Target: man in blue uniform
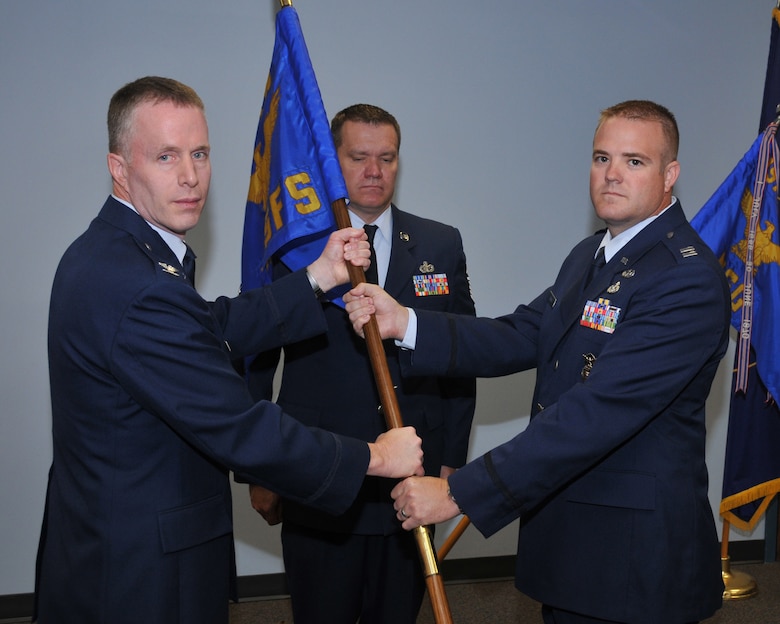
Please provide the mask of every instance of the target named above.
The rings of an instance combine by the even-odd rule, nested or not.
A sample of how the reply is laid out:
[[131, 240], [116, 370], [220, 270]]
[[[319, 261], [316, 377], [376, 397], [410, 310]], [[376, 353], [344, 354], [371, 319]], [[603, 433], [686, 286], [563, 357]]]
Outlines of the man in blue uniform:
[[407, 310], [376, 287], [360, 286], [346, 297], [354, 327], [360, 332], [368, 314], [376, 310], [381, 334], [402, 341], [404, 373], [498, 376], [536, 367], [537, 379], [528, 429], [445, 478], [408, 478], [394, 489], [395, 508], [406, 529], [450, 519], [463, 511], [486, 537], [519, 517], [516, 586], [542, 604], [545, 623], [618, 622], [636, 624], [683, 624], [708, 618], [720, 607], [723, 589], [717, 536], [707, 493], [708, 476], [705, 461], [705, 401], [728, 342], [730, 308], [728, 290], [721, 266], [687, 221], [672, 190], [679, 173], [677, 124], [668, 109], [648, 101], [628, 101], [603, 111], [594, 136], [590, 181], [591, 202], [608, 229], [579, 243], [566, 258], [553, 285], [528, 304], [499, 319], [480, 319]]
[[228, 602], [235, 575], [228, 471], [275, 489], [290, 498], [334, 514], [343, 512], [358, 494], [366, 474], [393, 477], [422, 474], [420, 441], [411, 428], [392, 431], [372, 444], [304, 426], [270, 402], [254, 402], [245, 383], [232, 366], [233, 359], [323, 332], [327, 328], [313, 287], [331, 288], [348, 280], [345, 260], [366, 267], [370, 250], [363, 231], [350, 228], [333, 233], [321, 257], [310, 266], [265, 289], [207, 303], [193, 287], [192, 255], [183, 238], [197, 223], [206, 200], [211, 173], [208, 131], [202, 101], [192, 89], [168, 78], [146, 77], [126, 85], [113, 96], [108, 112], [109, 144], [108, 164], [114, 190], [85, 233], [68, 248], [59, 265], [52, 289], [48, 336], [53, 425], [53, 456], [37, 565], [36, 606], [38, 624], [88, 623], [135, 624], [228, 624]]
[[[414, 537], [402, 530], [394, 515], [390, 494], [394, 481], [367, 478], [358, 497], [344, 514], [323, 513], [290, 499], [282, 502], [257, 485], [251, 488], [253, 505], [272, 523], [283, 517], [282, 536], [285, 568], [291, 595], [296, 624], [353, 624], [358, 620], [375, 624], [415, 624], [426, 587]], [[392, 203], [398, 170], [401, 133], [397, 119], [381, 107], [355, 103], [335, 115], [330, 126], [349, 195], [349, 215], [354, 228], [370, 227], [376, 259], [366, 277], [383, 286], [400, 301], [429, 310], [474, 315], [461, 236], [457, 228], [403, 211]], [[387, 427], [378, 409], [379, 399], [365, 343], [354, 334], [345, 310], [326, 300], [322, 307], [329, 328], [326, 334], [285, 346], [282, 381], [278, 401], [283, 410], [306, 424], [370, 441]], [[388, 342], [385, 351], [404, 423], [413, 426], [423, 441], [426, 474], [446, 476], [465, 463], [475, 404], [475, 379], [432, 376], [402, 379], [398, 367], [398, 349]], [[277, 354], [255, 360], [251, 378], [270, 380], [260, 363], [272, 374], [279, 358]], [[277, 278], [290, 272], [279, 262], [274, 272]], [[268, 386], [255, 397], [271, 395]]]

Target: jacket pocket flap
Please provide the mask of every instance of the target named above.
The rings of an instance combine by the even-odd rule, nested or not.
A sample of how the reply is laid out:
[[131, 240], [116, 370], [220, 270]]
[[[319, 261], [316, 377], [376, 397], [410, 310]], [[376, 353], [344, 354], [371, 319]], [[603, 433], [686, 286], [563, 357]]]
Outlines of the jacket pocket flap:
[[158, 516], [159, 527], [163, 551], [169, 553], [185, 549], [203, 543], [230, 533], [232, 529], [232, 522], [226, 509], [223, 497], [219, 496], [215, 496], [196, 503], [160, 512]]
[[592, 472], [574, 482], [567, 490], [566, 499], [573, 502], [645, 510], [655, 510], [656, 477], [648, 473], [611, 471], [601, 470]]

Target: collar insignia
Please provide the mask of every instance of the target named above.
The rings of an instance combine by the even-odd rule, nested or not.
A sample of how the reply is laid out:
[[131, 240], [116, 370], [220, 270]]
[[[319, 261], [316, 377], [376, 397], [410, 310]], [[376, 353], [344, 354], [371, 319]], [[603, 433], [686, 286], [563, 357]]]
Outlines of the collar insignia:
[[181, 275], [179, 270], [175, 267], [169, 264], [162, 262], [158, 262], [159, 266], [161, 266], [164, 272], [178, 277]]

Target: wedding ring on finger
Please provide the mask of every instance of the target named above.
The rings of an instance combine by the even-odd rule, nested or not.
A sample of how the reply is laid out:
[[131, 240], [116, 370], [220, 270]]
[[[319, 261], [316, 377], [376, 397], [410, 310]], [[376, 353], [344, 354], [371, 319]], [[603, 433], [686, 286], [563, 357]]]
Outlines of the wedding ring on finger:
[[400, 511], [401, 516], [405, 519], [409, 518], [409, 517], [406, 513], [404, 509], [402, 508]]

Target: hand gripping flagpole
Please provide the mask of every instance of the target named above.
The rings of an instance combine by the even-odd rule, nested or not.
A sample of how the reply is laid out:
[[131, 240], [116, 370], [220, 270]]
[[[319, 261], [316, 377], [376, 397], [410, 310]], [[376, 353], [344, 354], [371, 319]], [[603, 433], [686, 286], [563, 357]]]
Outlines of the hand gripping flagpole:
[[[374, 315], [364, 327], [364, 333], [386, 423], [389, 429], [402, 427], [403, 423], [395, 391], [389, 371], [380, 332]], [[414, 531], [436, 624], [452, 624], [452, 618], [442, 579], [438, 570], [438, 566], [429, 528], [425, 526], [419, 526]], [[338, 228], [343, 228], [351, 226], [345, 199], [340, 199], [333, 202], [332, 207]], [[355, 286], [366, 281], [364, 270], [347, 262], [351, 284]]]

